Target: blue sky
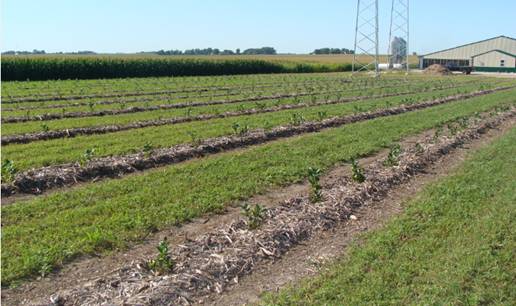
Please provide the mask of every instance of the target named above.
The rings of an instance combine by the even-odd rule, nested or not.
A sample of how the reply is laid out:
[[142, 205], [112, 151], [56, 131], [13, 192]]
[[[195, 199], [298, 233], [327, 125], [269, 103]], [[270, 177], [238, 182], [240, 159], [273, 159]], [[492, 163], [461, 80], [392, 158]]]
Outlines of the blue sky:
[[[283, 53], [307, 53], [319, 47], [340, 47], [353, 48], [356, 0], [321, 0], [317, 1], [293, 0], [168, 0], [87, 0], [2, 0], [1, 51], [43, 49], [48, 52], [63, 51], [91, 50], [99, 52], [133, 52], [166, 49], [180, 49], [214, 47], [222, 49], [229, 49], [271, 46]], [[501, 35], [516, 37], [516, 0], [411, 0], [411, 52], [424, 53]], [[385, 52], [387, 48], [391, 0], [380, 0], [380, 51]]]

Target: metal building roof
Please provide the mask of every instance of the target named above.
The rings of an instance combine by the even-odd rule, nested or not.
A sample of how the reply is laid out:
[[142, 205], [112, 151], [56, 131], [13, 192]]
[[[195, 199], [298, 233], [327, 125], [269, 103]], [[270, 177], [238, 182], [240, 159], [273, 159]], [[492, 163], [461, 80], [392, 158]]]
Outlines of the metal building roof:
[[498, 50], [512, 54], [516, 54], [516, 39], [511, 37], [503, 36], [503, 35], [492, 38], [467, 44], [430, 53], [420, 56], [420, 58], [431, 58], [454, 59], [469, 59], [476, 55], [494, 50]]
[[506, 52], [502, 50], [494, 49], [496, 50], [492, 50], [482, 53], [472, 56], [474, 57], [472, 58], [487, 54], [493, 52], [498, 52], [509, 56], [516, 57], [516, 55], [514, 54], [512, 54], [508, 52]]

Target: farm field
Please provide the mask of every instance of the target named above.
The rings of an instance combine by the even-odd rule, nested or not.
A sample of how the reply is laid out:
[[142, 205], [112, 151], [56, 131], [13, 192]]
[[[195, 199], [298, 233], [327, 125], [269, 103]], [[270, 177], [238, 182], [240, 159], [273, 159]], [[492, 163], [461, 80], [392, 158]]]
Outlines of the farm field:
[[[309, 167], [325, 174], [336, 166], [369, 156], [391, 147], [408, 137], [435, 130], [434, 145], [467, 132], [478, 124], [504, 116], [509, 119], [516, 106], [516, 80], [484, 77], [387, 74], [378, 79], [336, 72], [332, 73], [173, 77], [47, 81], [22, 81], [2, 82], [2, 286], [15, 288], [42, 278], [53, 277], [54, 272], [92, 256], [105, 257], [130, 250], [163, 231], [178, 228], [196, 218], [221, 214], [254, 196], [267, 193], [274, 189], [304, 182], [309, 178]], [[171, 243], [170, 248], [175, 262], [181, 262], [180, 246]], [[501, 150], [510, 150], [510, 137], [496, 145]], [[163, 273], [154, 275], [145, 269], [147, 278], [161, 278]], [[245, 229], [245, 235], [252, 235], [254, 231]], [[81, 300], [82, 291], [72, 299]], [[164, 274], [180, 273], [171, 269]], [[273, 299], [283, 301], [283, 295]]]
[[[119, 55], [115, 54], [83, 55], [64, 55], [2, 55], [2, 80], [7, 81], [84, 79], [143, 77], [188, 76], [257, 74], [298, 73], [333, 72], [343, 72], [352, 70], [353, 55], [237, 55], [189, 56], [184, 55], [176, 56], [162, 56], [150, 54], [131, 54]], [[371, 59], [357, 54], [357, 63], [367, 64]], [[418, 56], [411, 56], [409, 61], [412, 66], [418, 65]], [[387, 56], [380, 56], [381, 62], [387, 62]]]
[[343, 301], [350, 304], [372, 303], [379, 304], [431, 304], [437, 302], [447, 304], [465, 303], [472, 304], [511, 304], [514, 300], [515, 285], [513, 281], [514, 263], [515, 196], [513, 191], [516, 186], [515, 168], [516, 130], [513, 128], [508, 134], [472, 156], [449, 177], [431, 185], [407, 204], [407, 211], [384, 228], [364, 237], [363, 244], [354, 246], [346, 257], [325, 268], [321, 276], [306, 280], [297, 286], [265, 298], [263, 305], [322, 305], [337, 304]]

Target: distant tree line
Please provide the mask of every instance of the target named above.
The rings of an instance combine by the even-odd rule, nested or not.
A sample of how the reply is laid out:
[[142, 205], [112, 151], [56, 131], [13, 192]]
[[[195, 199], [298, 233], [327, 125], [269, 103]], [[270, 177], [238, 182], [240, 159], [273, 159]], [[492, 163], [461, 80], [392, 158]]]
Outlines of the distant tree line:
[[315, 49], [311, 54], [349, 54], [354, 54], [354, 50], [352, 50], [345, 48], [340, 49], [338, 48], [323, 48], [319, 49]]
[[2, 55], [26, 55], [45, 54], [77, 54], [81, 55], [86, 54], [97, 54], [93, 51], [88, 51], [88, 50], [73, 52], [60, 52], [50, 53], [46, 53], [45, 50], [39, 50], [35, 49], [32, 51], [19, 51], [11, 50], [3, 52], [2, 51]]
[[240, 49], [236, 49], [235, 51], [231, 50], [221, 50], [217, 48], [193, 49], [183, 50], [185, 51], [179, 50], [160, 50], [152, 53], [160, 55], [238, 55], [242, 54], [247, 55], [259, 55], [266, 54], [273, 55], [278, 53], [274, 48], [270, 47], [263, 47], [261, 48], [254, 48], [246, 49], [242, 53]]
[[[150, 52], [139, 52], [142, 53], [151, 53], [159, 55], [241, 55], [239, 54], [248, 55], [276, 55], [277, 51], [272, 47], [263, 47], [259, 48], [252, 48], [246, 49], [242, 53], [240, 49], [236, 49], [235, 51], [226, 49], [224, 51], [217, 48], [209, 48], [199, 49], [199, 48], [183, 50], [162, 50]], [[17, 51], [11, 50], [3, 52], [2, 55], [22, 55], [45, 54], [75, 54], [79, 55], [98, 54], [95, 52], [86, 50], [74, 52], [66, 52], [46, 53], [45, 50], [39, 50], [35, 49], [32, 51]], [[353, 54], [355, 51], [345, 48], [323, 48], [319, 49], [315, 49], [311, 54]]]
[[239, 54], [241, 50], [237, 49], [238, 53], [231, 50], [221, 50], [217, 48], [209, 48], [201, 49], [197, 48], [195, 49], [190, 49], [182, 51], [183, 50], [160, 50], [156, 52], [152, 52], [150, 53], [155, 53], [159, 55], [230, 55]]
[[2, 51], [2, 55], [23, 55], [40, 54], [45, 54], [47, 53], [43, 50], [39, 50], [35, 49], [32, 51], [17, 51], [11, 50], [3, 52]]

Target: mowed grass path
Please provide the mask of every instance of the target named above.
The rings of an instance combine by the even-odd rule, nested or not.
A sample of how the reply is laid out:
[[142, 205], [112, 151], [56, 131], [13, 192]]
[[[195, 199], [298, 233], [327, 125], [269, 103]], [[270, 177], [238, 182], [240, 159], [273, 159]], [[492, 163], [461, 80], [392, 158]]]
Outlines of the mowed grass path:
[[[150, 144], [153, 148], [168, 147], [184, 143], [191, 143], [197, 140], [234, 134], [233, 125], [238, 124], [242, 126], [246, 125], [251, 129], [263, 128], [268, 129], [278, 126], [291, 124], [292, 116], [301, 115], [307, 121], [319, 120], [322, 113], [326, 117], [350, 115], [354, 113], [396, 106], [411, 101], [427, 101], [436, 96], [447, 96], [456, 94], [458, 90], [462, 92], [472, 92], [478, 89], [478, 85], [470, 85], [459, 89], [438, 90], [428, 93], [415, 94], [389, 98], [375, 99], [339, 104], [307, 107], [302, 109], [286, 110], [276, 112], [201, 121], [136, 129], [113, 133], [65, 138], [43, 141], [38, 141], [26, 144], [14, 144], [3, 147], [3, 158], [12, 160], [20, 171], [31, 168], [78, 161], [86, 150], [93, 148], [97, 157], [115, 155], [119, 155], [140, 152], [146, 144]], [[515, 89], [511, 92], [516, 93]]]
[[455, 174], [427, 188], [413, 200], [408, 203], [406, 212], [383, 228], [366, 236], [362, 244], [354, 246], [346, 257], [328, 266], [322, 275], [305, 281], [296, 287], [284, 290], [279, 294], [266, 297], [263, 303], [269, 305], [514, 305], [516, 298], [516, 154], [516, 127], [493, 145], [481, 150], [463, 164]]
[[502, 92], [419, 111], [352, 124], [342, 127], [274, 142], [244, 150], [220, 154], [119, 179], [86, 184], [79, 187], [19, 202], [2, 208], [2, 268], [4, 285], [48, 270], [82, 254], [101, 253], [109, 249], [124, 248], [141, 239], [150, 232], [184, 222], [202, 214], [219, 211], [234, 201], [244, 199], [273, 187], [303, 180], [309, 166], [325, 169], [354, 156], [366, 155], [388, 146], [402, 138], [462, 116], [469, 115], [503, 105], [516, 104], [514, 91]]

